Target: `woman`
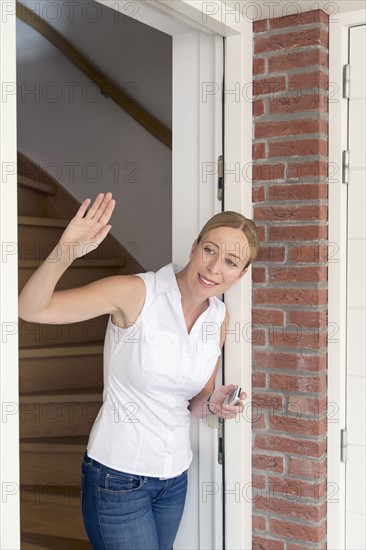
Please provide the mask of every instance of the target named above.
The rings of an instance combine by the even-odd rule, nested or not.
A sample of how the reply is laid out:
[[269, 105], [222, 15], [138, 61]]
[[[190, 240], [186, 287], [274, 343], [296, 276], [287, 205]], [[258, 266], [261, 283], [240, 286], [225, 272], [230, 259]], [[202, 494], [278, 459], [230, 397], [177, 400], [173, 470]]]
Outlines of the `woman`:
[[[103, 405], [93, 426], [82, 466], [82, 508], [85, 528], [95, 550], [171, 550], [183, 512], [187, 483], [187, 472], [192, 456], [189, 439], [190, 413], [201, 419], [212, 413], [229, 420], [242, 412], [243, 404], [227, 405], [222, 402], [235, 386], [227, 385], [215, 389], [215, 380], [228, 320], [228, 313], [223, 302], [216, 297], [239, 281], [256, 255], [259, 244], [254, 223], [236, 212], [224, 212], [209, 219], [192, 246], [188, 263], [180, 272], [175, 264], [168, 264], [155, 273], [108, 277], [79, 288], [54, 292], [57, 282], [73, 260], [96, 248], [107, 235], [111, 227], [108, 223], [115, 205], [111, 193], [99, 195], [88, 210], [91, 200], [86, 198], [64, 232], [57, 246], [27, 282], [19, 297], [19, 315], [23, 320], [41, 323], [71, 323], [86, 320], [106, 313], [110, 314], [105, 340]], [[241, 392], [240, 400], [247, 395]]]

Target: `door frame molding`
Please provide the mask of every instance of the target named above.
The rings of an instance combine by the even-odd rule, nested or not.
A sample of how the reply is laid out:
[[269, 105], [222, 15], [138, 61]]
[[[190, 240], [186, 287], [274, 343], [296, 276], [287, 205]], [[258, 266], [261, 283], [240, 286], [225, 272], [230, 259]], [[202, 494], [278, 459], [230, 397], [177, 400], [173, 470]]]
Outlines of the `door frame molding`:
[[330, 24], [329, 49], [329, 82], [334, 88], [329, 90], [332, 95], [329, 104], [329, 237], [328, 282], [329, 297], [328, 302], [328, 319], [337, 329], [336, 337], [328, 345], [328, 364], [332, 366], [328, 370], [328, 404], [334, 404], [338, 409], [337, 417], [328, 418], [327, 480], [328, 486], [328, 508], [327, 513], [328, 535], [327, 543], [329, 548], [345, 548], [345, 463], [340, 462], [340, 442], [341, 430], [346, 427], [346, 332], [347, 236], [347, 185], [342, 183], [342, 151], [347, 149], [348, 122], [347, 117], [347, 99], [343, 98], [343, 66], [348, 63], [348, 37], [349, 27], [366, 23], [366, 10], [358, 10], [336, 15], [338, 19]]
[[[252, 82], [252, 23], [232, 10], [223, 12], [222, 8], [225, 2], [207, 2], [192, 0], [145, 0], [144, 4], [172, 16], [171, 23], [176, 25], [176, 33], [186, 32], [184, 26], [201, 30], [210, 35], [218, 33], [226, 38], [227, 65], [226, 70], [225, 121], [225, 164], [228, 170], [236, 169], [236, 174], [227, 175], [225, 185], [225, 209], [240, 210], [246, 217], [252, 217], [251, 182], [240, 174], [252, 161], [251, 147], [252, 143], [251, 124], [244, 124], [252, 118], [252, 103], [247, 84]], [[231, 549], [250, 549], [252, 532], [251, 525], [251, 422], [243, 417], [240, 422], [227, 423], [225, 436], [227, 492], [221, 486], [217, 499], [225, 498], [226, 492], [226, 546]], [[251, 402], [251, 340], [245, 334], [238, 342], [233, 338], [228, 338], [225, 347], [225, 369], [227, 382], [234, 382], [242, 385], [248, 396], [247, 401]], [[7, 423], [1, 422], [0, 426], [1, 450], [0, 478], [19, 485], [19, 415], [13, 414]], [[16, 83], [15, 0], [7, 0], [6, 4], [8, 16], [0, 20], [1, 30], [0, 49], [2, 73], [2, 81]], [[17, 175], [15, 169], [5, 185], [2, 181], [0, 207], [1, 241], [17, 244]], [[1, 342], [1, 355], [2, 365], [7, 367], [1, 371], [1, 396], [18, 406], [18, 337], [14, 333], [7, 343]], [[13, 284], [17, 279], [17, 256], [14, 254], [0, 264], [1, 302], [1, 316], [3, 321], [17, 323], [17, 287]], [[231, 314], [231, 324], [237, 323], [241, 334], [251, 321], [251, 271], [224, 296]], [[5, 503], [1, 501], [1, 523], [0, 548], [18, 549], [20, 545], [19, 492]], [[6, 139], [1, 139], [0, 160], [16, 163], [16, 96], [12, 95], [7, 102], [1, 104], [1, 138], [6, 133]], [[208, 4], [211, 8], [215, 3], [218, 10], [207, 12]]]

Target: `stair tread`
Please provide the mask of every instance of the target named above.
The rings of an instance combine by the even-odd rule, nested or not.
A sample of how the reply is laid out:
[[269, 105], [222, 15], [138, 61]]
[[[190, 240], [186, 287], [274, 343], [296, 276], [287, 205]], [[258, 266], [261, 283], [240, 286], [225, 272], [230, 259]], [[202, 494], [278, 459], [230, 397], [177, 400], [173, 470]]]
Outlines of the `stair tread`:
[[[89, 259], [79, 258], [72, 262], [68, 269], [77, 268], [109, 267], [123, 267], [127, 265], [127, 260], [121, 258], [117, 260], [113, 258], [105, 258]], [[18, 259], [18, 267], [31, 269], [32, 268], [38, 268], [45, 260], [24, 260]]]
[[60, 219], [52, 217], [48, 217], [26, 216], [18, 216], [18, 225], [46, 226], [47, 227], [56, 227], [65, 228], [71, 220], [68, 219]]
[[18, 184], [38, 191], [49, 195], [55, 195], [57, 190], [52, 187], [52, 186], [25, 176], [19, 175], [18, 176]]
[[80, 343], [80, 345], [72, 344], [66, 344], [63, 346], [55, 346], [23, 348], [19, 350], [19, 359], [33, 358], [63, 356], [63, 357], [81, 355], [79, 356], [88, 355], [98, 355], [103, 353], [104, 342], [99, 343]]
[[81, 446], [86, 446], [89, 436], [85, 435], [86, 436], [63, 436], [65, 437], [34, 438], [30, 441], [24, 438], [20, 438], [20, 446], [28, 450], [32, 447], [38, 448], [44, 445], [48, 447], [57, 447], [70, 446], [74, 447]]
[[92, 547], [89, 541], [84, 540], [65, 537], [61, 537], [49, 535], [38, 534], [34, 533], [28, 533], [25, 531], [21, 531], [21, 541], [27, 543], [37, 545], [46, 549], [59, 550], [91, 550]]
[[42, 391], [25, 392], [20, 394], [19, 399], [21, 404], [34, 403], [36, 398], [37, 403], [54, 403], [61, 402], [59, 403], [81, 402], [98, 402], [102, 400], [103, 387], [89, 387], [83, 388], [62, 389]]

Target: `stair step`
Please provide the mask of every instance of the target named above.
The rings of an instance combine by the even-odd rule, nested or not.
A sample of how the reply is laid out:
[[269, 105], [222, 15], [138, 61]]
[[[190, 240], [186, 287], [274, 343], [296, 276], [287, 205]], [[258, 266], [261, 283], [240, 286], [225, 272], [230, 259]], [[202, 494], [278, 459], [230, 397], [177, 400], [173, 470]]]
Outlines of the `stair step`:
[[105, 339], [107, 324], [109, 315], [104, 315], [81, 322], [60, 324], [44, 324], [28, 322], [21, 319], [19, 321], [19, 344], [20, 348], [28, 348], [31, 346], [37, 347], [38, 346], [47, 347], [53, 344], [59, 346], [63, 344], [91, 343], [98, 344]]
[[[88, 437], [82, 438], [68, 438], [77, 440], [74, 444], [60, 443], [47, 443], [47, 439], [41, 439], [40, 443], [20, 441], [20, 476], [21, 484], [28, 484], [51, 485], [55, 483], [71, 485], [80, 485], [81, 473], [81, 468], [84, 454], [86, 450]], [[61, 440], [66, 438], [57, 438]]]
[[53, 550], [92, 550], [92, 547], [89, 541], [62, 537], [57, 537], [49, 535], [42, 535], [21, 531], [21, 550], [46, 550], [44, 549]]
[[32, 189], [48, 195], [56, 195], [56, 190], [50, 185], [43, 183], [42, 183], [31, 178], [20, 175], [18, 175], [18, 184], [24, 187], [30, 188]]
[[37, 452], [41, 453], [46, 452], [71, 453], [76, 453], [80, 451], [85, 450], [87, 445], [89, 436], [64, 437], [44, 438], [33, 438], [32, 440], [20, 439], [20, 452]]
[[41, 535], [48, 535], [60, 537], [67, 533], [69, 538], [88, 541], [88, 538], [83, 523], [81, 508], [80, 486], [64, 486], [60, 485], [44, 486], [37, 485], [33, 486], [20, 486], [20, 513], [22, 529], [23, 532]]
[[20, 419], [19, 426], [21, 438], [49, 438], [83, 436], [89, 435], [95, 420], [101, 408], [103, 389], [101, 388], [80, 388], [76, 390], [72, 389], [62, 393], [50, 391], [44, 392], [32, 392], [20, 396]]
[[[124, 258], [102, 258], [90, 259], [78, 258], [72, 262], [68, 269], [79, 268], [86, 268], [109, 267], [123, 267], [127, 264], [127, 260]], [[18, 268], [31, 269], [37, 269], [43, 262], [43, 260], [28, 259], [30, 260], [18, 260]]]
[[19, 358], [21, 359], [45, 357], [65, 356], [76, 356], [97, 355], [103, 353], [103, 343], [99, 344], [82, 344], [78, 346], [69, 345], [61, 346], [57, 346], [40, 348], [24, 348], [19, 351]]
[[103, 391], [103, 387], [92, 387], [88, 388], [82, 387], [84, 388], [71, 388], [63, 391], [57, 390], [50, 390], [31, 392], [25, 392], [20, 395], [20, 402], [26, 404], [37, 402], [38, 403], [81, 403], [99, 401]]
[[101, 387], [103, 383], [103, 345], [93, 346], [72, 346], [49, 348], [30, 349], [20, 350], [19, 355], [19, 392], [34, 392], [50, 390], [65, 390], [69, 388], [80, 388]]
[[27, 216], [18, 216], [18, 225], [21, 226], [45, 227], [49, 227], [66, 228], [70, 220], [45, 217]]

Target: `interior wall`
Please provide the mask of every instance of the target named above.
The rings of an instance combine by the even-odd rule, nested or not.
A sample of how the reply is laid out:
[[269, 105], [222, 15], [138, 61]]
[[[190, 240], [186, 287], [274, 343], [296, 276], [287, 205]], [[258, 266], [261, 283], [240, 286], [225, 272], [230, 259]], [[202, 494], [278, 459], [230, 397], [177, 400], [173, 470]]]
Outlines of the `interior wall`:
[[[98, 192], [112, 191], [118, 203], [112, 218], [112, 233], [146, 270], [156, 270], [171, 261], [171, 151], [137, 123], [110, 98], [105, 97], [95, 85], [49, 42], [26, 24], [17, 20], [18, 149], [43, 167], [80, 201], [87, 197], [95, 197]], [[46, 18], [96, 65], [121, 86], [167, 126], [171, 127], [172, 38], [139, 22], [128, 22], [128, 18], [94, 2], [54, 2], [50, 3], [26, 2], [27, 7], [34, 7], [38, 16]]]

